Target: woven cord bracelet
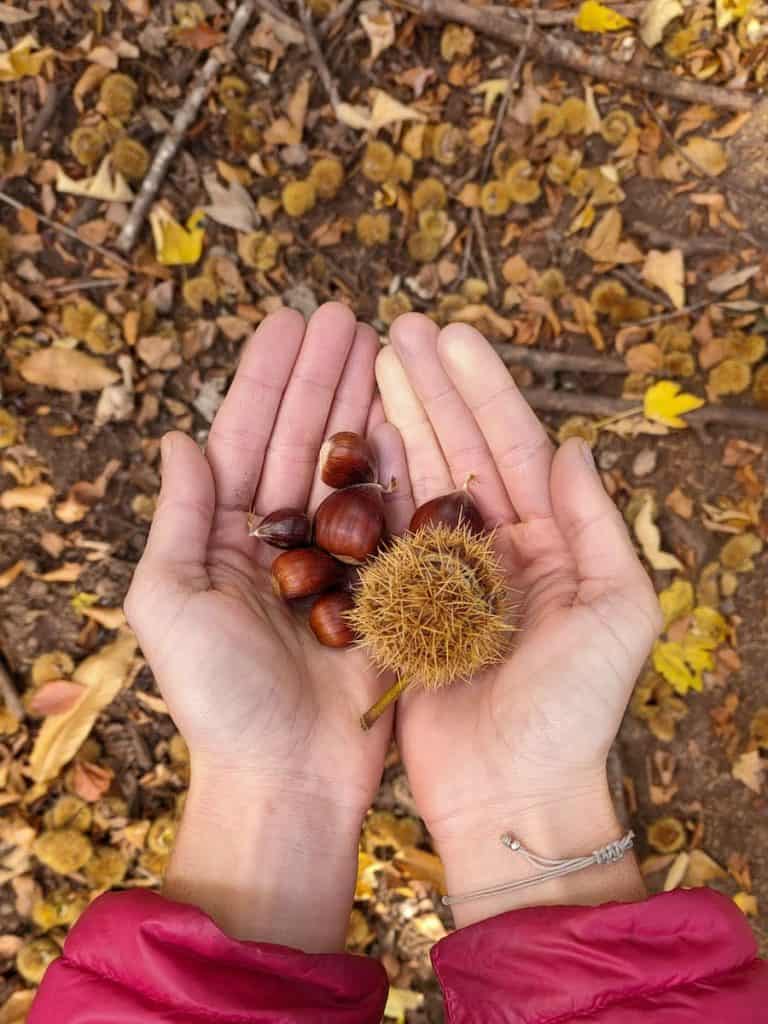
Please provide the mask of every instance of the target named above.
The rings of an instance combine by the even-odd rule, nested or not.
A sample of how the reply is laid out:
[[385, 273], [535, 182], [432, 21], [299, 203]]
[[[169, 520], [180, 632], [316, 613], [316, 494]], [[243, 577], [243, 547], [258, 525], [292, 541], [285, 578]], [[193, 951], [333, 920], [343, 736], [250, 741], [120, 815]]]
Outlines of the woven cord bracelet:
[[443, 904], [450, 906], [489, 896], [515, 891], [568, 875], [596, 865], [608, 865], [621, 861], [633, 846], [634, 832], [628, 831], [624, 836], [594, 851], [590, 855], [574, 858], [557, 860], [540, 856], [526, 849], [516, 837], [509, 833], [503, 834], [500, 838], [501, 843], [513, 852], [520, 854], [533, 866], [543, 869], [541, 873], [531, 877], [459, 895], [446, 895], [442, 897]]

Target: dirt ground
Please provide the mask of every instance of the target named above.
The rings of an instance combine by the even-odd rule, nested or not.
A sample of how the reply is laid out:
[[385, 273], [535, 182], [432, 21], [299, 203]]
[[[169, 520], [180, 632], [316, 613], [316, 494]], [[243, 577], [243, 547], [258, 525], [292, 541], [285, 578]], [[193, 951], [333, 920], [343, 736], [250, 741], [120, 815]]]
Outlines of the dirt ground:
[[[638, 402], [660, 376], [733, 412], [765, 405], [756, 358], [742, 354], [768, 328], [768, 264], [755, 239], [738, 164], [702, 176], [660, 161], [678, 157], [684, 117], [726, 153], [736, 132], [733, 113], [654, 99], [678, 144], [660, 130], [642, 93], [527, 60], [497, 141], [531, 163], [543, 186], [535, 202], [517, 202], [471, 231], [472, 183], [480, 186], [498, 106], [483, 110], [483, 82], [507, 79], [515, 57], [511, 48], [478, 35], [445, 49], [444, 29], [389, 4], [341, 4], [346, 12], [322, 31], [331, 3], [315, 17], [325, 60], [340, 97], [363, 106], [377, 87], [420, 113], [431, 126], [459, 126], [463, 148], [454, 161], [413, 155], [411, 173], [373, 181], [362, 172], [369, 137], [336, 117], [314, 71], [300, 99], [308, 59], [288, 3], [289, 27], [258, 13], [234, 53], [225, 54], [219, 74], [158, 194], [182, 224], [194, 208], [209, 205], [202, 261], [181, 266], [162, 261], [146, 228], [130, 257], [131, 272], [110, 263], [94, 244], [112, 251], [127, 205], [55, 190], [58, 168], [80, 179], [87, 173], [72, 156], [72, 132], [100, 117], [154, 151], [188, 90], [188, 81], [231, 21], [227, 4], [106, 3], [95, 20], [64, 0], [29, 4], [32, 21], [0, 25], [6, 51], [30, 31], [55, 54], [33, 74], [0, 82], [0, 189], [14, 200], [80, 233], [86, 248], [34, 216], [0, 202], [0, 356], [0, 400], [13, 425], [0, 453], [0, 664], [24, 702], [24, 720], [0, 731], [0, 938], [0, 1004], [35, 982], [15, 969], [20, 947], [46, 933], [61, 941], [67, 926], [44, 929], [32, 908], [62, 886], [88, 895], [95, 889], [80, 874], [64, 879], [30, 855], [30, 846], [62, 794], [74, 793], [96, 810], [105, 799], [120, 797], [117, 818], [93, 826], [94, 841], [120, 849], [127, 863], [124, 885], [158, 886], [168, 852], [148, 845], [153, 821], [177, 818], [189, 770], [148, 668], [139, 664], [118, 696], [100, 713], [86, 742], [52, 782], [35, 787], [27, 768], [42, 717], [28, 712], [40, 656], [63, 651], [76, 665], [114, 640], [123, 598], [146, 537], [159, 484], [158, 444], [166, 429], [183, 428], [204, 444], [213, 413], [236, 366], [243, 340], [265, 313], [284, 303], [308, 312], [331, 297], [348, 302], [385, 337], [392, 309], [415, 308], [446, 322], [454, 317], [472, 321], [498, 344], [624, 362], [624, 372], [514, 369], [519, 384], [571, 396], [631, 397]], [[736, 423], [661, 428], [639, 416], [575, 425], [566, 413], [543, 415], [554, 438], [576, 429], [589, 433], [606, 486], [633, 525], [643, 500], [651, 503], [662, 551], [678, 558], [678, 570], [651, 570], [659, 594], [682, 578], [696, 597], [671, 623], [667, 640], [682, 641], [699, 607], [715, 608], [726, 624], [697, 690], [672, 687], [650, 666], [618, 742], [626, 801], [650, 890], [705, 882], [738, 899], [768, 955], [768, 829], [758, 713], [768, 707], [765, 564], [766, 432]], [[382, 957], [395, 991], [417, 994], [399, 1019], [436, 1024], [444, 1019], [427, 954], [451, 923], [439, 900], [439, 871], [393, 747], [371, 821], [367, 824], [349, 948]], [[573, 231], [584, 200], [544, 174], [564, 142], [535, 123], [535, 106], [583, 96], [591, 83], [601, 115], [630, 110], [635, 126], [617, 148], [598, 132], [570, 135], [567, 146], [587, 167], [614, 167], [623, 193], [594, 208], [594, 223], [618, 208], [620, 240], [638, 248], [630, 261], [588, 246], [593, 222]], [[53, 344], [81, 351], [132, 378], [126, 411], [105, 417], [97, 412], [103, 389], [71, 392], [29, 381], [23, 360]], [[702, 24], [698, 47], [682, 63], [694, 78], [711, 54], [727, 54], [707, 81], [754, 88], [767, 44], [746, 46], [736, 22], [718, 32], [708, 3], [696, 3], [665, 36]], [[347, 184], [297, 220], [281, 208], [281, 189], [328, 155], [340, 160]], [[433, 258], [418, 263], [409, 244], [419, 217], [411, 203], [416, 184], [430, 177], [444, 183], [449, 215]], [[118, 124], [97, 108], [102, 74], [81, 85], [89, 67], [132, 76], [138, 94], [130, 115]], [[667, 280], [641, 273], [653, 245], [684, 258], [687, 311], [676, 315]], [[65, 310], [80, 303], [107, 314], [106, 334], [74, 336]], [[203, 179], [246, 189], [256, 216], [237, 203], [234, 229]], [[371, 211], [390, 215], [389, 237], [370, 249], [361, 241], [358, 217]], [[614, 315], [593, 292], [604, 279], [618, 281], [626, 296], [646, 303]], [[258, 229], [277, 241], [277, 258], [256, 267], [241, 240]], [[617, 55], [622, 35], [584, 36], [570, 26], [549, 30]], [[711, 373], [729, 359], [742, 363], [742, 386], [719, 392]], [[371, 61], [371, 24], [361, 14], [392, 28], [393, 42]], [[669, 69], [677, 61], [659, 49], [637, 49], [632, 61]], [[651, 827], [663, 818], [673, 818], [680, 837], [666, 851]], [[195, 308], [188, 282], [203, 277], [214, 281], [214, 296]], [[399, 155], [406, 151], [406, 121], [380, 133]], [[751, 267], [754, 274], [718, 293], [707, 282]], [[245, 84], [243, 97], [230, 104], [221, 83], [226, 74]], [[737, 559], [725, 546], [744, 534], [754, 539], [750, 554]], [[47, 491], [2, 503], [5, 492], [47, 486]], [[153, 326], [143, 325], [142, 301], [153, 306]], [[540, 282], [552, 269], [562, 276], [556, 288]], [[101, 491], [89, 487], [108, 467]], [[669, 343], [670, 323], [685, 336]]]

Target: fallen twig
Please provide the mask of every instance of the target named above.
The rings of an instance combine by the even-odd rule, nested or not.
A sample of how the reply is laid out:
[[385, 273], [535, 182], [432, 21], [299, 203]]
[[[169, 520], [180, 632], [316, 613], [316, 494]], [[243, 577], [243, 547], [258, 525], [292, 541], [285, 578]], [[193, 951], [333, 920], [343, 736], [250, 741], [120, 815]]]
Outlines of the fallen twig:
[[621, 360], [606, 356], [587, 356], [569, 353], [543, 351], [509, 343], [499, 343], [492, 346], [506, 365], [524, 365], [540, 373], [571, 372], [610, 375], [626, 375], [629, 371], [625, 363]]
[[318, 76], [328, 96], [334, 111], [338, 109], [340, 102], [339, 92], [325, 60], [313, 23], [311, 13], [307, 6], [305, 0], [298, 0], [298, 7], [301, 19], [302, 28], [309, 51]]
[[2, 696], [6, 709], [21, 722], [25, 717], [25, 710], [16, 690], [14, 686], [11, 678], [1, 659], [0, 662], [0, 695]]
[[491, 297], [495, 299], [498, 294], [498, 285], [495, 274], [492, 260], [490, 254], [483, 220], [479, 209], [473, 208], [471, 215], [471, 229], [477, 238], [479, 248], [485, 274]]
[[640, 222], [633, 222], [628, 225], [628, 230], [645, 238], [651, 245], [678, 248], [685, 252], [692, 253], [706, 253], [713, 254], [732, 251], [734, 247], [733, 240], [699, 237], [686, 237], [676, 236], [657, 227]]
[[644, 326], [654, 324], [665, 321], [675, 319], [681, 316], [685, 316], [709, 306], [713, 306], [726, 300], [709, 298], [710, 299], [703, 299], [679, 309], [675, 309], [662, 313], [649, 316], [639, 320], [627, 321], [623, 326]]
[[25, 149], [31, 152], [36, 151], [44, 134], [55, 114], [58, 106], [63, 99], [64, 93], [58, 89], [55, 82], [48, 82], [46, 96], [38, 113], [27, 132], [24, 141]]
[[[566, 391], [553, 391], [545, 389], [530, 389], [522, 388], [521, 392], [534, 410], [591, 415], [602, 417], [621, 415], [639, 407], [637, 401]], [[709, 424], [722, 424], [734, 427], [758, 430], [768, 432], [768, 411], [715, 405], [706, 405], [685, 415], [690, 426], [703, 426]]]
[[37, 219], [59, 233], [77, 242], [81, 245], [98, 253], [104, 258], [131, 272], [135, 272], [135, 268], [128, 262], [105, 247], [82, 238], [72, 228], [53, 220], [32, 207], [15, 199], [3, 191], [0, 191], [0, 201], [19, 211], [31, 210]]
[[[217, 74], [225, 58], [214, 50], [206, 61], [180, 109], [176, 113], [171, 128], [160, 145], [130, 211], [129, 215], [118, 237], [117, 248], [126, 254], [132, 247], [172, 160], [179, 148], [187, 131], [196, 117], [211, 83]], [[253, 13], [256, 0], [242, 0], [233, 17], [227, 36], [227, 48], [231, 49], [236, 46]]]
[[349, 12], [359, 0], [342, 0], [325, 18], [320, 25], [321, 34], [327, 35], [332, 28], [339, 22], [344, 20]]
[[[536, 24], [543, 27], [573, 25], [578, 9], [571, 7], [559, 10], [543, 9], [534, 12], [496, 5], [488, 5], [483, 9], [490, 13], [514, 19], [525, 20], [531, 15]], [[628, 18], [639, 18], [647, 6], [647, 0], [640, 0], [640, 2], [612, 3], [610, 6]]]
[[637, 277], [630, 268], [615, 267], [612, 271], [612, 275], [622, 281], [630, 288], [654, 304], [661, 304], [670, 310], [674, 308], [672, 301], [668, 296], [661, 292], [657, 292], [644, 285]]
[[[750, 94], [681, 78], [671, 73], [655, 68], [636, 68], [618, 63], [599, 54], [592, 53], [570, 40], [535, 31], [530, 42], [530, 52], [540, 60], [604, 80], [689, 102], [709, 104], [718, 108], [740, 111], [752, 111], [755, 98]], [[452, 21], [467, 25], [479, 32], [518, 46], [523, 44], [527, 29], [516, 20], [489, 13], [487, 8], [471, 6], [462, 0], [393, 0], [400, 5], [427, 18], [432, 17], [445, 21]]]

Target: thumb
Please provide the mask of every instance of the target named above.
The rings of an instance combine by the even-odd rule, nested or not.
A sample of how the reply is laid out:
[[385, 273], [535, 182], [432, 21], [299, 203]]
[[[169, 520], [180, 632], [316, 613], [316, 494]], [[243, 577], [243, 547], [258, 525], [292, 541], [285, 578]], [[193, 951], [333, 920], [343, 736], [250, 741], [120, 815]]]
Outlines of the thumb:
[[215, 507], [215, 490], [209, 464], [194, 441], [179, 431], [164, 436], [161, 444], [162, 478], [160, 495], [144, 553], [136, 569], [124, 606], [128, 621], [138, 633], [153, 634], [177, 603], [172, 599], [190, 591], [208, 588], [208, 579], [205, 567], [207, 548]]
[[571, 438], [560, 447], [554, 457], [551, 471], [550, 486], [553, 510], [559, 528], [575, 561], [580, 580], [599, 582], [605, 589], [637, 589], [639, 596], [650, 596], [657, 603], [649, 580], [637, 556], [622, 516], [604, 488], [589, 446], [579, 438]]

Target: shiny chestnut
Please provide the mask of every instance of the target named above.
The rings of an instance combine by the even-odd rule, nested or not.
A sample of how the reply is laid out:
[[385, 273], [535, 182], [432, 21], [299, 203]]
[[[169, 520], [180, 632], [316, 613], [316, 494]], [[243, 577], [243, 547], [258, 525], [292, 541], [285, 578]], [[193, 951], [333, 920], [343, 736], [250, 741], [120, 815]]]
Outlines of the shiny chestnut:
[[381, 487], [375, 484], [360, 484], [331, 493], [321, 504], [315, 513], [314, 528], [316, 544], [342, 561], [351, 564], [361, 564], [374, 554], [383, 535], [385, 522], [383, 493]]
[[452, 528], [465, 524], [474, 532], [481, 533], [484, 528], [483, 519], [473, 500], [465, 488], [434, 498], [417, 508], [410, 522], [410, 530], [415, 533], [421, 526], [442, 524]]
[[305, 512], [297, 509], [286, 508], [277, 510], [264, 517], [258, 525], [249, 526], [249, 534], [277, 548], [289, 549], [309, 546], [311, 542], [312, 526], [311, 520]]
[[271, 569], [273, 582], [276, 592], [286, 600], [290, 600], [308, 597], [333, 588], [343, 582], [345, 575], [344, 567], [327, 553], [315, 547], [289, 549], [276, 558]]
[[312, 606], [309, 617], [309, 624], [315, 636], [319, 642], [326, 646], [339, 648], [348, 646], [353, 643], [355, 638], [354, 633], [346, 620], [345, 613], [351, 610], [354, 606], [353, 598], [349, 593], [341, 591], [334, 591], [321, 595]]
[[376, 476], [376, 460], [371, 446], [363, 436], [349, 431], [343, 431], [334, 434], [325, 441], [321, 448], [319, 456], [319, 464], [321, 479], [327, 485], [334, 488], [344, 488], [358, 484], [375, 482]]

